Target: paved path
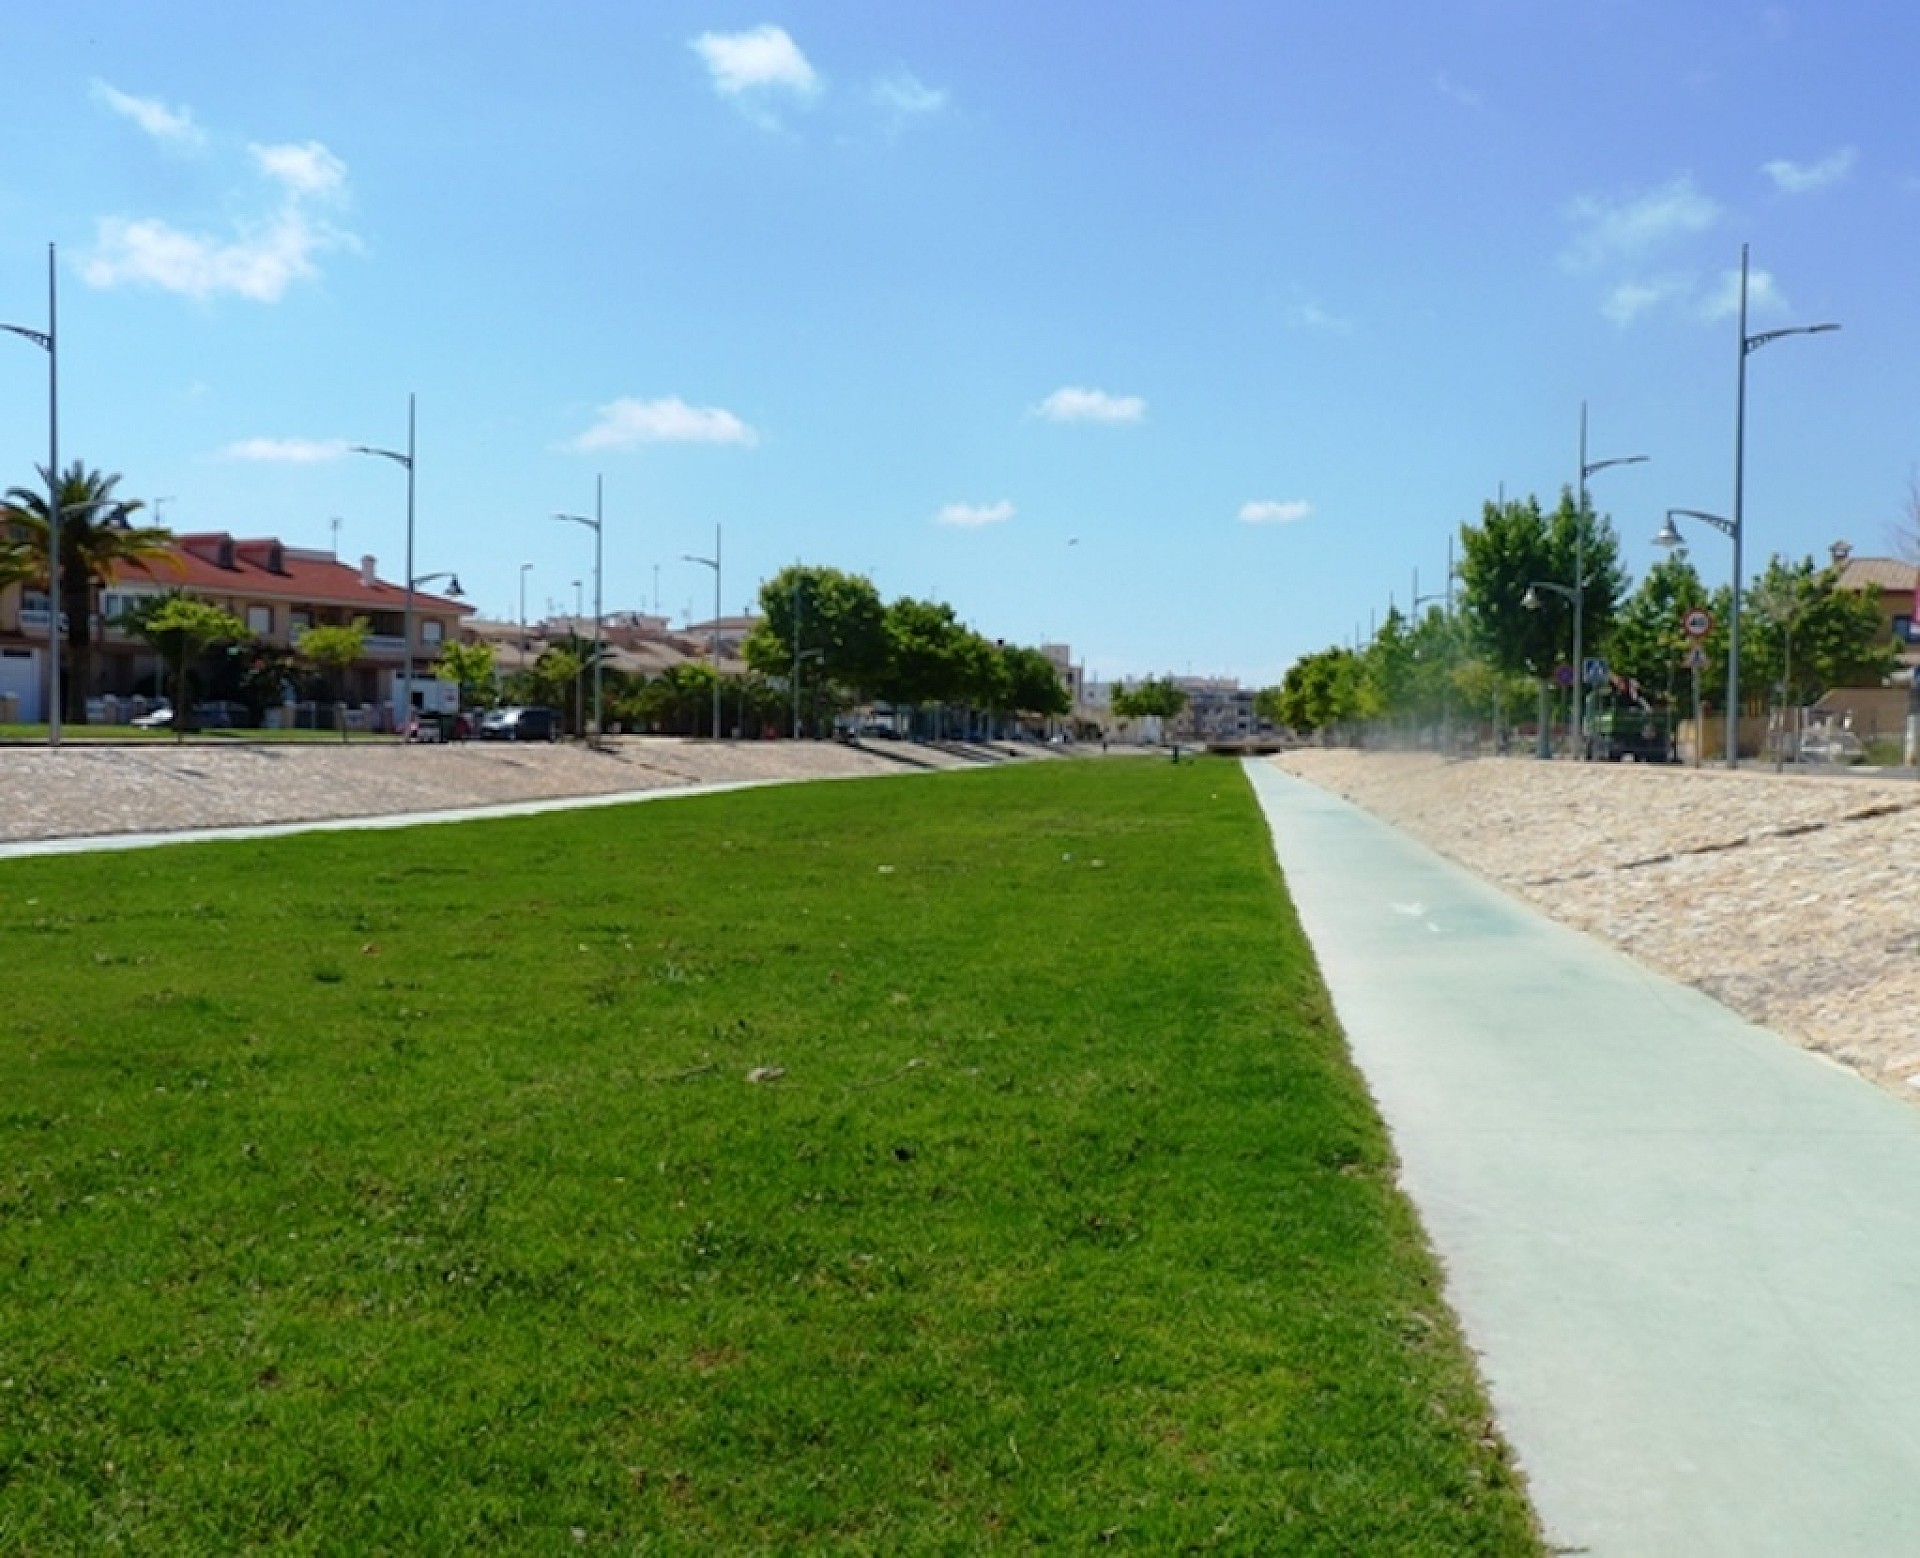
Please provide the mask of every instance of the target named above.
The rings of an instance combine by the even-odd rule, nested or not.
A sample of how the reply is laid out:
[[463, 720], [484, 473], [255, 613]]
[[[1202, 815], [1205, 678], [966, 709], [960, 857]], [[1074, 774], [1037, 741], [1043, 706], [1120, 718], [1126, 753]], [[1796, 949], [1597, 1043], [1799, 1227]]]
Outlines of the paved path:
[[1550, 1543], [1599, 1555], [1920, 1554], [1920, 1112], [1598, 943], [1552, 922], [1343, 801], [1258, 760], [1245, 767], [1266, 811], [1283, 871], [1355, 1054], [1393, 1134], [1408, 1189], [1448, 1271], [1449, 1294], [1481, 1362], [1500, 1422], [1522, 1463]]
[[68, 836], [0, 842], [0, 859], [139, 849], [181, 844], [270, 838], [308, 832], [384, 830], [497, 818], [530, 816], [556, 811], [605, 807], [712, 794], [794, 781], [770, 779], [684, 785], [679, 788], [543, 798], [430, 810], [154, 831]]

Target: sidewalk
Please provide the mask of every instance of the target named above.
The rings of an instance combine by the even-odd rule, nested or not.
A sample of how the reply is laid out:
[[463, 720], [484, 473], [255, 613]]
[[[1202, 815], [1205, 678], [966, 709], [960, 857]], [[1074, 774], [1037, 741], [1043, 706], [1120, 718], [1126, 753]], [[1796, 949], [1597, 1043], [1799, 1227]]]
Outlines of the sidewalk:
[[1392, 1132], [1407, 1188], [1447, 1269], [1449, 1296], [1480, 1359], [1502, 1428], [1519, 1456], [1550, 1544], [1597, 1555], [1920, 1553], [1920, 1112], [1593, 941], [1558, 926], [1339, 799], [1256, 759], [1244, 765], [1266, 812], [1283, 872], [1360, 1066]]

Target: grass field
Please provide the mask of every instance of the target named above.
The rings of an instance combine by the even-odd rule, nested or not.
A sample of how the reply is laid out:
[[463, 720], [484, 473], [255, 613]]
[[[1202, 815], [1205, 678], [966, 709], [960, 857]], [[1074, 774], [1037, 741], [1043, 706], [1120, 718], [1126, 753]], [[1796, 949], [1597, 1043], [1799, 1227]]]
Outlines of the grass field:
[[1039, 1548], [1369, 1554], [1539, 1553], [1538, 1537], [1281, 886], [1250, 791], [1233, 765], [1106, 761], [783, 788], [530, 819], [0, 863], [0, 937], [9, 970], [0, 1068], [0, 1552], [964, 1552]]

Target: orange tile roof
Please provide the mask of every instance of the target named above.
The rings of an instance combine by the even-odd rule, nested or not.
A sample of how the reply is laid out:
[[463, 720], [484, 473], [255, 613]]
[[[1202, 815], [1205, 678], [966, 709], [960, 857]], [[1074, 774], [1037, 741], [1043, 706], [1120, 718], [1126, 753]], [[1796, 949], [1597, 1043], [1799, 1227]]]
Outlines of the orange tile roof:
[[[149, 564], [128, 564], [115, 568], [116, 583], [153, 583], [200, 593], [343, 607], [355, 611], [403, 611], [407, 593], [402, 585], [376, 578], [370, 583], [360, 569], [323, 552], [281, 546], [272, 540], [237, 540], [218, 533], [179, 535], [168, 555]], [[414, 610], [466, 616], [475, 609], [459, 601], [417, 589], [413, 592]], [[232, 566], [217, 562], [221, 542], [231, 542]], [[277, 572], [266, 566], [271, 552], [278, 547], [282, 566]]]

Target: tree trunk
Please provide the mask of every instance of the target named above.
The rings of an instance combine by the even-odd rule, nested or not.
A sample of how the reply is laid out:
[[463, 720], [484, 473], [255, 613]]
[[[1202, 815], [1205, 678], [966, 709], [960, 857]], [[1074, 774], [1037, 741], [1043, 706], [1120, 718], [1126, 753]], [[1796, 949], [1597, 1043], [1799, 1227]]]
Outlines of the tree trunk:
[[[86, 725], [92, 655], [91, 612], [92, 580], [82, 571], [63, 562], [60, 613], [66, 620], [66, 664], [63, 670], [63, 717], [69, 724]], [[50, 641], [58, 628], [57, 624], [50, 631]]]

